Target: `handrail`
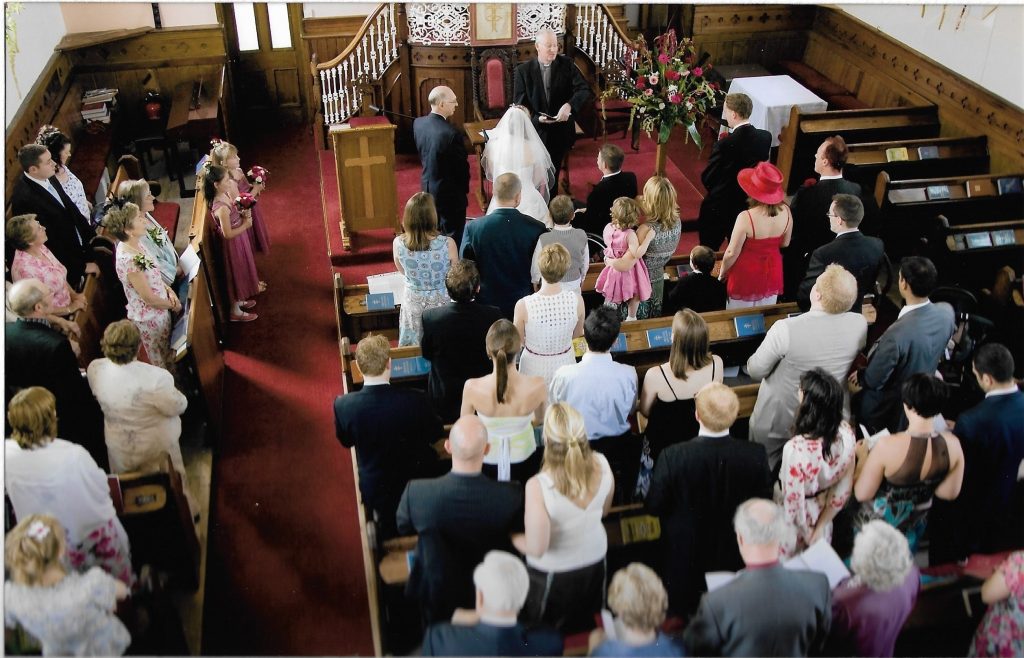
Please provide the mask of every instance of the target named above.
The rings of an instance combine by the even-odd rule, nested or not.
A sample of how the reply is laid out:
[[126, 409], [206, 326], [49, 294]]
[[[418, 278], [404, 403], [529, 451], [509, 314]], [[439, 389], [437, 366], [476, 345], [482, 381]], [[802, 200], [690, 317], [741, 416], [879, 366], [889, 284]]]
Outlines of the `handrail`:
[[623, 30], [609, 12], [606, 5], [578, 4], [576, 8], [576, 31], [575, 36], [576, 48], [586, 55], [600, 70], [604, 70], [611, 61], [622, 65], [628, 51], [635, 50], [634, 42]]
[[398, 27], [395, 19], [396, 3], [386, 3], [378, 6], [365, 20], [350, 43], [339, 55], [328, 62], [318, 64], [314, 58], [309, 65], [315, 86], [319, 92], [324, 121], [327, 125], [343, 122], [355, 114], [362, 102], [361, 84], [380, 79], [391, 64], [398, 60]]

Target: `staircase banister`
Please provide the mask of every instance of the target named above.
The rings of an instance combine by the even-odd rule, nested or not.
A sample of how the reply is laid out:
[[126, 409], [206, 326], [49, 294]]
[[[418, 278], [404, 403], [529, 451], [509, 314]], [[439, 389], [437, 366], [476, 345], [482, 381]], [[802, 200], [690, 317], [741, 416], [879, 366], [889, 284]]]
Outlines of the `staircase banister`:
[[608, 17], [614, 30], [623, 41], [635, 47], [637, 43], [622, 29], [617, 20], [615, 20], [608, 8], [606, 4], [601, 4], [600, 6], [602, 10]]
[[312, 64], [314, 77], [319, 70], [328, 70], [338, 65], [356, 49], [369, 30], [375, 23], [379, 14], [386, 9], [390, 3], [381, 3], [377, 7], [365, 20], [356, 33], [348, 45], [339, 55], [327, 62], [320, 64]]

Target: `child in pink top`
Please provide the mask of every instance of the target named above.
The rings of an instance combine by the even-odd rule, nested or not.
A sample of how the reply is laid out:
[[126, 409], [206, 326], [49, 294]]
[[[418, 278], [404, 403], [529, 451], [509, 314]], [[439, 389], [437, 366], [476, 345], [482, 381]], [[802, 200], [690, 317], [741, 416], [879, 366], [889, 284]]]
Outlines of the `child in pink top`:
[[640, 302], [650, 298], [652, 289], [646, 265], [642, 258], [655, 234], [652, 230], [648, 233], [643, 243], [639, 242], [635, 229], [639, 222], [640, 208], [636, 201], [627, 197], [620, 197], [614, 201], [610, 212], [611, 222], [604, 228], [603, 237], [606, 245], [605, 258], [621, 258], [627, 254], [634, 259], [632, 266], [624, 271], [619, 271], [607, 264], [599, 276], [595, 289], [605, 297], [606, 302], [617, 305], [625, 302], [629, 303], [627, 320], [635, 320]]

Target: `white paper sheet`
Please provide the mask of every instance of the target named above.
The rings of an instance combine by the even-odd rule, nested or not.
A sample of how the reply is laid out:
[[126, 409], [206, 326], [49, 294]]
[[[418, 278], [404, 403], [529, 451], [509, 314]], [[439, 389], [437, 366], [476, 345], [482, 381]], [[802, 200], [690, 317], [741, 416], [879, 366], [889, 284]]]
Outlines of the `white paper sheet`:
[[828, 578], [830, 589], [834, 589], [840, 582], [851, 575], [849, 571], [832, 547], [830, 543], [824, 539], [820, 540], [800, 554], [784, 562], [783, 566], [788, 569], [813, 571], [824, 575]]
[[372, 275], [367, 277], [368, 290], [370, 294], [389, 293], [393, 293], [396, 305], [401, 305], [404, 299], [405, 285], [405, 280], [404, 275], [396, 271], [377, 275]]
[[188, 281], [192, 281], [198, 274], [201, 263], [200, 257], [190, 243], [178, 258], [184, 272], [186, 273]]

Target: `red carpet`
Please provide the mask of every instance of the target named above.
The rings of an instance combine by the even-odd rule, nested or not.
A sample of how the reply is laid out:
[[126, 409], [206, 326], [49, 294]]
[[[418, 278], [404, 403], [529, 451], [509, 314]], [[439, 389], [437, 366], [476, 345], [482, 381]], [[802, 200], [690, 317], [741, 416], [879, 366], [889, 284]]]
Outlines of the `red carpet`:
[[308, 127], [280, 128], [239, 143], [244, 165], [262, 164], [273, 174], [261, 201], [273, 241], [271, 252], [257, 262], [270, 287], [257, 303], [258, 321], [231, 325], [226, 347], [225, 434], [215, 448], [205, 609], [203, 653], [217, 655], [366, 655], [373, 654], [349, 452], [334, 438], [332, 400], [341, 390], [330, 262], [327, 253], [319, 187], [315, 149]]

